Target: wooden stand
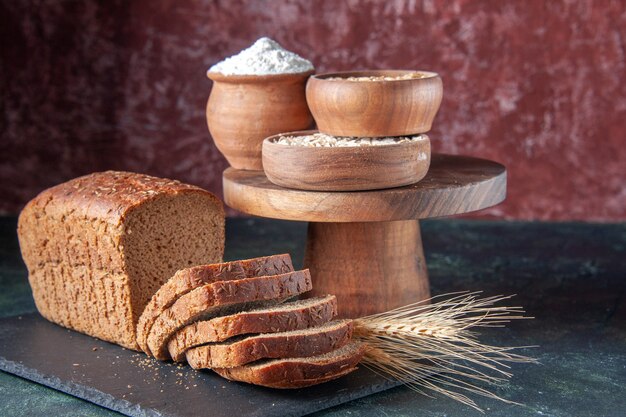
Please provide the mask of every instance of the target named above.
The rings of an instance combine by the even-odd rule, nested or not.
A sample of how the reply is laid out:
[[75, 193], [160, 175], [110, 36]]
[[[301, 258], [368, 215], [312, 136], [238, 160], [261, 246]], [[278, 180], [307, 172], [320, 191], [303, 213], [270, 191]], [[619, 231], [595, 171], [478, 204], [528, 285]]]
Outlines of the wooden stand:
[[334, 294], [341, 300], [350, 300], [350, 302], [340, 302], [338, 306], [339, 314], [345, 317], [358, 317], [378, 311], [383, 311], [429, 297], [429, 283], [421, 240], [418, 220], [409, 221], [342, 223], [309, 223], [307, 245], [304, 265], [310, 269], [314, 280], [313, 295]]
[[334, 294], [338, 296], [339, 314], [344, 317], [357, 317], [384, 311], [430, 297], [427, 270], [422, 246], [418, 219], [464, 213], [492, 206], [504, 200], [506, 193], [506, 170], [502, 165], [482, 159], [445, 155], [433, 155], [430, 170], [423, 180], [410, 186], [374, 191], [346, 192], [316, 192], [287, 189], [270, 183], [262, 171], [244, 171], [228, 168], [223, 175], [225, 201], [229, 206], [246, 213], [266, 217], [310, 222], [304, 264], [312, 273], [314, 294]]

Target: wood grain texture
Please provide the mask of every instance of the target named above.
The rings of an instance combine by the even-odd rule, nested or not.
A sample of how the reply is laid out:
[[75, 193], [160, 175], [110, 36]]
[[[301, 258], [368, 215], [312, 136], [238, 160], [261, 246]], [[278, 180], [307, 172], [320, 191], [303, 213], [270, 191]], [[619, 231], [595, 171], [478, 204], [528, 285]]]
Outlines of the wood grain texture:
[[313, 290], [311, 296], [326, 294], [333, 294], [337, 296], [339, 317], [355, 318], [384, 311], [429, 298], [430, 294], [427, 270], [421, 240], [419, 224], [417, 220], [389, 222], [329, 223], [309, 223], [305, 260], [305, 264], [311, 271], [313, 282]]
[[[275, 135], [264, 140], [262, 150], [263, 168], [266, 176], [274, 184], [288, 188], [317, 191], [346, 191], [382, 189], [402, 186], [419, 182], [426, 174], [430, 164], [430, 140], [425, 134], [418, 140], [391, 145], [350, 147], [328, 147], [294, 146], [278, 144], [273, 141], [282, 135]], [[318, 131], [289, 132], [289, 136], [300, 136], [313, 134]]]
[[310, 127], [313, 120], [306, 103], [305, 94], [305, 83], [312, 71], [304, 73], [257, 76], [247, 76], [235, 75], [225, 76], [221, 74], [208, 72], [207, 76], [214, 81], [212, 90], [207, 104], [206, 113], [208, 127], [215, 144], [231, 165], [236, 168], [258, 170], [262, 169], [261, 154], [261, 144], [266, 137], [282, 132], [306, 129]]
[[[442, 79], [436, 73], [423, 71], [379, 70], [326, 73], [312, 76], [306, 84], [306, 98], [310, 109], [320, 131], [331, 135], [364, 137], [371, 136], [396, 136], [411, 135], [430, 131], [433, 120], [441, 104], [443, 93]], [[429, 75], [423, 78], [389, 81], [350, 81], [336, 78], [380, 76], [398, 76], [418, 72]]]
[[227, 205], [242, 212], [259, 216], [281, 219], [320, 222], [368, 222], [416, 219], [457, 214], [483, 209], [499, 203], [506, 197], [506, 183], [507, 173], [505, 167], [495, 162], [477, 158], [439, 154], [434, 154], [431, 159], [431, 165], [428, 173], [422, 181], [405, 187], [373, 191], [343, 192], [318, 192], [287, 189], [271, 183], [262, 171], [245, 171], [228, 168], [223, 175], [224, 198]]

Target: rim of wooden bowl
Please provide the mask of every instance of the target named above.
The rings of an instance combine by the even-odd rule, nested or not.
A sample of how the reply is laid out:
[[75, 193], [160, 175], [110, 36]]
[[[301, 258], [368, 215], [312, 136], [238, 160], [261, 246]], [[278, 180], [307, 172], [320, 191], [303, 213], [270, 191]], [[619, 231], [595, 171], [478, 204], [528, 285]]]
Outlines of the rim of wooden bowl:
[[[305, 136], [312, 135], [319, 132], [319, 130], [302, 130], [276, 134], [268, 137], [263, 140], [263, 147], [267, 143], [268, 146], [284, 147], [291, 150], [304, 150], [309, 151], [314, 150], [320, 152], [325, 152], [341, 150], [354, 153], [357, 152], [363, 153], [368, 152], [382, 151], [383, 148], [403, 146], [403, 147], [416, 145], [418, 141], [409, 141], [391, 145], [365, 146], [356, 146], [336, 147], [324, 146], [320, 147], [308, 146], [294, 146], [275, 143], [274, 140], [282, 136]], [[430, 137], [425, 133], [419, 133], [421, 134], [398, 136], [403, 137], [411, 138], [419, 136], [422, 137], [421, 140], [430, 140]], [[382, 137], [372, 137], [372, 139], [385, 139]], [[339, 138], [347, 138], [340, 136], [335, 136]]]
[[[355, 81], [351, 81], [344, 79], [350, 77], [384, 76], [405, 75], [403, 74], [416, 73], [428, 75], [426, 77], [405, 79], [387, 80], [374, 80], [362, 81], [369, 83], [414, 82], [418, 82], [421, 80], [430, 80], [428, 79], [439, 77], [438, 73], [430, 71], [420, 70], [390, 69], [388, 70], [356, 70], [321, 73], [312, 75], [311, 78], [322, 81], [333, 82], [347, 82], [351, 84], [358, 83]], [[329, 78], [341, 78], [339, 79], [327, 79]]]
[[214, 81], [221, 82], [244, 83], [273, 82], [278, 82], [282, 81], [306, 79], [315, 73], [315, 71], [311, 70], [303, 72], [259, 75], [227, 75], [217, 72], [211, 72], [209, 69], [206, 74], [208, 78]]

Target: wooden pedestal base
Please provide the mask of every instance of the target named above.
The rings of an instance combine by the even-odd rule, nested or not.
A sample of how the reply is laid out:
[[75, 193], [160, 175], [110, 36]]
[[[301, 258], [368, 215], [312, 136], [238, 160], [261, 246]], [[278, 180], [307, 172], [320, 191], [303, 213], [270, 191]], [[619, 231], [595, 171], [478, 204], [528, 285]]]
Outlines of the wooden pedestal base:
[[421, 240], [419, 224], [417, 220], [405, 221], [338, 223], [309, 223], [307, 243], [304, 265], [309, 268], [314, 279], [313, 295], [335, 294], [338, 299], [338, 316], [354, 318], [376, 313], [425, 299], [430, 297], [428, 277]]

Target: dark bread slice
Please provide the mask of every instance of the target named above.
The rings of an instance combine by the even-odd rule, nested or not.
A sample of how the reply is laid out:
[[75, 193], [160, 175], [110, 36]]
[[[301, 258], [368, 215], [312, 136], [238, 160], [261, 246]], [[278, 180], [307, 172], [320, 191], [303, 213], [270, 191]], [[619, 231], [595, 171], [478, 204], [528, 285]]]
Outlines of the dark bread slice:
[[289, 254], [281, 254], [244, 260], [215, 264], [194, 266], [177, 271], [154, 295], [144, 309], [137, 324], [137, 343], [144, 352], [149, 353], [147, 345], [147, 337], [152, 326], [157, 318], [165, 309], [169, 307], [181, 296], [204, 284], [219, 281], [239, 279], [256, 276], [276, 275], [293, 271], [292, 261]]
[[310, 386], [336, 379], [357, 369], [357, 365], [365, 354], [365, 346], [362, 342], [352, 341], [341, 348], [321, 355], [303, 358], [266, 360], [234, 368], [214, 368], [213, 370], [221, 376], [230, 380], [244, 382], [274, 388], [290, 389]]
[[353, 324], [351, 320], [340, 320], [327, 323], [321, 326], [307, 329], [245, 337], [241, 340], [229, 341], [224, 343], [204, 345], [187, 350], [186, 356], [188, 363], [195, 369], [228, 368], [241, 366], [261, 359], [274, 358], [306, 357], [330, 352], [343, 346], [350, 341], [353, 329]]
[[324, 297], [318, 297], [286, 303], [275, 306], [245, 311], [232, 315], [220, 317], [205, 321], [194, 322], [177, 332], [170, 340], [168, 344], [168, 350], [171, 357], [174, 361], [185, 361], [185, 351], [194, 347], [213, 342], [222, 342], [232, 337], [246, 334], [283, 332], [319, 326], [331, 320], [337, 313], [336, 296], [329, 295]]
[[279, 275], [249, 278], [227, 281], [220, 281], [203, 285], [180, 297], [156, 319], [149, 333], [147, 340], [148, 349], [155, 358], [162, 360], [171, 359], [167, 350], [167, 342], [177, 331], [197, 320], [204, 320], [230, 314], [255, 307], [272, 305], [313, 289], [308, 269]]

